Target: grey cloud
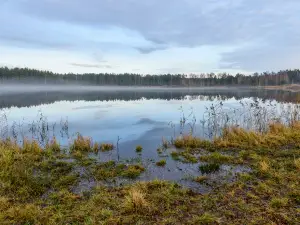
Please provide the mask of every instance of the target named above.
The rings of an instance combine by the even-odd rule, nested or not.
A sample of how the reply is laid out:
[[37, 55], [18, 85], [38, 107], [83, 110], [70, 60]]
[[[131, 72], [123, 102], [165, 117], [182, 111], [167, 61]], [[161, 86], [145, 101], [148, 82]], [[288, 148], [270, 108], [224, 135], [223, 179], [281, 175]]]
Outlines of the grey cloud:
[[287, 29], [291, 26], [289, 19], [294, 16], [298, 16], [298, 11], [300, 8], [300, 2], [295, 0], [254, 0], [250, 1], [246, 0], [225, 0], [221, 2], [214, 0], [189, 0], [185, 1], [179, 0], [167, 0], [163, 1], [157, 0], [148, 1], [130, 0], [116, 1], [118, 0], [104, 0], [100, 1], [96, 0], [80, 1], [82, 0], [48, 1], [33, 0], [24, 2], [20, 5], [21, 10], [37, 16], [55, 20], [61, 20], [74, 23], [87, 24], [93, 26], [111, 25], [125, 27], [139, 32], [150, 40], [154, 40], [159, 43], [174, 43], [185, 46], [189, 46], [213, 44], [232, 44], [237, 41], [244, 41], [250, 40], [258, 35], [264, 36], [273, 30], [282, 31]]
[[248, 71], [256, 71], [260, 72], [273, 70], [277, 71], [283, 69], [293, 69], [299, 67], [300, 55], [300, 46], [294, 47], [284, 47], [268, 46], [270, 47], [261, 48], [241, 49], [241, 50], [229, 53], [224, 53], [220, 64], [220, 68], [225, 69], [239, 69], [241, 68]]
[[4, 34], [0, 34], [0, 40], [2, 40], [4, 42], [11, 43], [18, 46], [19, 45], [23, 46], [42, 47], [52, 48], [59, 49], [69, 49], [73, 47], [70, 43], [63, 42], [59, 41], [52, 40], [52, 41], [41, 39], [35, 38], [34, 36], [32, 37], [8, 35]]
[[92, 55], [93, 59], [99, 63], [107, 63], [107, 60], [105, 60], [102, 54], [94, 52], [93, 54], [92, 52]]
[[143, 54], [147, 54], [155, 51], [162, 50], [163, 50], [167, 48], [166, 46], [162, 47], [160, 46], [156, 46], [158, 47], [136, 47], [135, 49], [139, 51], [139, 52]]
[[299, 67], [300, 55], [300, 33], [299, 29], [294, 31], [287, 32], [279, 31], [274, 31], [265, 36], [266, 40], [254, 46], [247, 46], [232, 52], [224, 53], [222, 55], [222, 59], [220, 63], [220, 68], [227, 69], [237, 69], [241, 68], [245, 70], [252, 71], [261, 71], [277, 70], [293, 68]]
[[300, 9], [300, 0], [222, 0], [163, 0], [142, 1], [138, 0], [66, 0], [62, 1], [46, 0], [28, 0], [15, 3], [15, 8], [21, 12], [39, 19], [55, 21], [63, 21], [68, 23], [85, 25], [93, 27], [116, 26], [136, 31], [153, 43], [155, 47], [143, 48], [136, 48], [139, 52], [144, 54], [159, 50], [166, 46], [175, 46], [192, 47], [204, 45], [211, 45], [215, 46], [222, 45], [235, 46], [250, 42], [252, 47], [245, 47], [223, 55], [221, 67], [239, 67], [250, 70], [260, 69], [270, 65], [277, 60], [277, 55], [283, 51], [290, 56], [297, 56], [297, 50], [300, 45], [300, 35], [299, 31], [300, 19], [299, 13]]

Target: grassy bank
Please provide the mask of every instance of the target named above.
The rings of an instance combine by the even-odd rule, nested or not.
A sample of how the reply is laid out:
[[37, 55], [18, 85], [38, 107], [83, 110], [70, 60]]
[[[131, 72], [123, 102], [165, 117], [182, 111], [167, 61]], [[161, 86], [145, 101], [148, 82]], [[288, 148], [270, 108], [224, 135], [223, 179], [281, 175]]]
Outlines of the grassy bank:
[[[239, 174], [235, 181], [214, 187], [209, 193], [203, 194], [181, 187], [175, 183], [158, 180], [143, 182], [134, 182], [136, 178], [147, 170], [141, 163], [125, 163], [113, 161], [101, 162], [96, 157], [100, 151], [112, 151], [114, 146], [108, 143], [92, 143], [90, 139], [78, 136], [69, 149], [62, 149], [54, 138], [45, 148], [41, 148], [37, 142], [24, 141], [23, 146], [19, 146], [11, 140], [1, 140], [0, 145], [0, 224], [7, 224], [299, 224], [300, 188], [300, 122], [295, 122], [287, 126], [280, 124], [272, 124], [266, 132], [262, 133], [252, 132], [237, 128], [230, 128], [224, 131], [222, 136], [209, 141], [189, 136], [178, 138], [174, 141], [175, 150], [165, 149], [159, 150], [168, 153], [170, 158], [187, 163], [201, 162], [206, 163], [199, 167], [199, 176], [194, 178], [194, 182], [201, 183], [209, 182], [210, 177], [205, 175], [211, 173], [219, 169], [222, 164], [235, 165], [246, 165], [251, 168], [251, 172]], [[78, 190], [90, 181], [98, 183], [94, 188], [83, 190]], [[120, 179], [128, 179], [133, 181], [124, 186], [114, 185]], [[162, 168], [167, 164], [164, 159], [155, 163]]]

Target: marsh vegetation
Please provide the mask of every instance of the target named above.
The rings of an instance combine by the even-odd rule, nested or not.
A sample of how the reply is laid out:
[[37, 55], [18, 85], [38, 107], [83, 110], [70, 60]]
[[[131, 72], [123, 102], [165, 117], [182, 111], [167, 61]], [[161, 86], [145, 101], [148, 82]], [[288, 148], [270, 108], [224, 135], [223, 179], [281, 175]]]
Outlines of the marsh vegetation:
[[[0, 202], [1, 214], [0, 219], [2, 224], [64, 224], [68, 223], [91, 224], [103, 223], [114, 224], [129, 224], [136, 223], [151, 224], [155, 223], [160, 224], [186, 223], [193, 224], [225, 224], [234, 222], [236, 224], [246, 223], [263, 224], [272, 222], [279, 224], [297, 224], [299, 211], [300, 197], [299, 182], [300, 156], [299, 152], [300, 134], [300, 123], [296, 121], [289, 125], [277, 123], [270, 125], [268, 131], [264, 133], [231, 128], [215, 140], [205, 141], [191, 136], [180, 150], [195, 156], [199, 162], [204, 161], [208, 162], [199, 166], [199, 176], [192, 178], [193, 182], [203, 185], [209, 185], [211, 179], [224, 163], [245, 165], [252, 169], [247, 172], [239, 173], [234, 180], [220, 184], [211, 183], [212, 189], [204, 195], [174, 183], [161, 180], [144, 181], [144, 182], [134, 180], [147, 170], [142, 164], [111, 161], [103, 162], [98, 161], [93, 155], [97, 155], [88, 139], [80, 138], [80, 142], [76, 139], [72, 145], [74, 150], [69, 153], [67, 149], [60, 148], [56, 140], [51, 140], [46, 147], [42, 147], [35, 141], [24, 140], [22, 147], [11, 139], [1, 140], [0, 145], [0, 164], [1, 198]], [[128, 179], [133, 181], [123, 185], [116, 185], [117, 179]], [[82, 185], [88, 183], [92, 187], [81, 192]], [[155, 164], [164, 167], [167, 161], [161, 160]]]

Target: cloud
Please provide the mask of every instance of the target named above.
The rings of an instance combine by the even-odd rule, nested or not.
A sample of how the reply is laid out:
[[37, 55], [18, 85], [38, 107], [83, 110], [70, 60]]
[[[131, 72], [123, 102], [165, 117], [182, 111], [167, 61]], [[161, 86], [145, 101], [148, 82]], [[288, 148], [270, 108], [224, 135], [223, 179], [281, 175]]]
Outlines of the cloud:
[[[153, 0], [149, 1], [131, 0], [63, 0], [20, 0], [18, 1], [7, 1], [0, 7], [0, 25], [1, 29], [0, 42], [33, 45], [48, 47], [67, 48], [74, 50], [93, 52], [99, 51], [106, 56], [109, 52], [117, 58], [121, 55], [133, 59], [132, 64], [139, 63], [150, 65], [157, 65], [157, 68], [165, 68], [163, 63], [170, 65], [166, 70], [174, 71], [177, 62], [172, 55], [166, 55], [169, 49], [179, 48], [186, 50], [176, 57], [182, 61], [186, 60], [187, 54], [191, 52], [188, 48], [193, 49], [193, 56], [201, 58], [208, 52], [197, 51], [202, 46], [220, 49], [215, 57], [219, 60], [218, 64], [219, 68], [211, 67], [211, 70], [219, 69], [230, 70], [245, 70], [250, 71], [293, 67], [298, 66], [300, 42], [300, 14], [300, 0], [222, 0]], [[158, 57], [157, 62], [145, 60], [153, 60], [149, 55], [159, 56], [155, 53], [163, 55], [165, 59]], [[182, 66], [180, 71], [185, 71], [189, 68]], [[229, 51], [221, 49], [226, 47], [233, 49]], [[173, 63], [169, 63], [170, 58], [174, 59]]]
[[166, 46], [162, 47], [163, 46], [159, 46], [155, 47], [138, 47], [134, 48], [137, 50], [142, 54], [148, 54], [155, 51], [167, 49], [167, 48]]
[[155, 40], [159, 43], [174, 43], [185, 46], [220, 44], [227, 44], [244, 39], [248, 39], [269, 33], [266, 27], [279, 29], [282, 28], [286, 29], [283, 25], [292, 25], [287, 21], [292, 17], [297, 17], [300, 4], [298, 0], [255, 0], [251, 1], [245, 0], [225, 0], [221, 2], [214, 0], [167, 0], [163, 1], [157, 0], [148, 1], [130, 0], [119, 1], [117, 0], [86, 0], [88, 1], [74, 0], [57, 1], [49, 0], [44, 1], [36, 0], [21, 1], [20, 8], [23, 11], [42, 18], [65, 21], [72, 23], [81, 24], [98, 27], [109, 26], [118, 26], [137, 31], [150, 40]]
[[255, 48], [244, 48], [234, 52], [226, 53], [222, 54], [222, 60], [220, 64], [220, 68], [225, 69], [238, 69], [242, 68], [249, 71], [264, 71], [276, 71], [284, 69], [292, 69], [299, 68], [300, 54], [300, 46], [284, 46], [286, 47], [266, 45], [268, 46], [259, 46]]
[[72, 48], [72, 45], [66, 42], [62, 42], [50, 41], [36, 38], [16, 36], [3, 34], [0, 34], [0, 38], [1, 40], [16, 46], [24, 46], [42, 47], [51, 48], [68, 49]]

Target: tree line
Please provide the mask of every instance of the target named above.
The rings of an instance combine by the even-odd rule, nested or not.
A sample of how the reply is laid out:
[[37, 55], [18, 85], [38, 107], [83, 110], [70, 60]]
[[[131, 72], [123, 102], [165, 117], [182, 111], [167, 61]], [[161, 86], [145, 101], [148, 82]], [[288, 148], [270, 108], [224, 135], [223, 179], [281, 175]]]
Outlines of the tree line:
[[191, 74], [168, 74], [146, 75], [131, 73], [123, 73], [119, 74], [113, 73], [94, 73], [76, 74], [72, 73], [62, 74], [39, 70], [26, 68], [16, 68], [0, 67], [0, 83], [7, 83], [13, 82], [30, 83], [61, 84], [79, 84], [102, 85], [134, 86], [213, 86], [231, 85], [236, 86], [261, 86], [278, 85], [300, 83], [300, 69], [289, 70], [285, 70], [277, 72], [270, 72], [256, 73], [249, 75], [240, 74], [240, 73], [234, 75], [226, 73], [221, 73], [217, 74], [213, 73]]

